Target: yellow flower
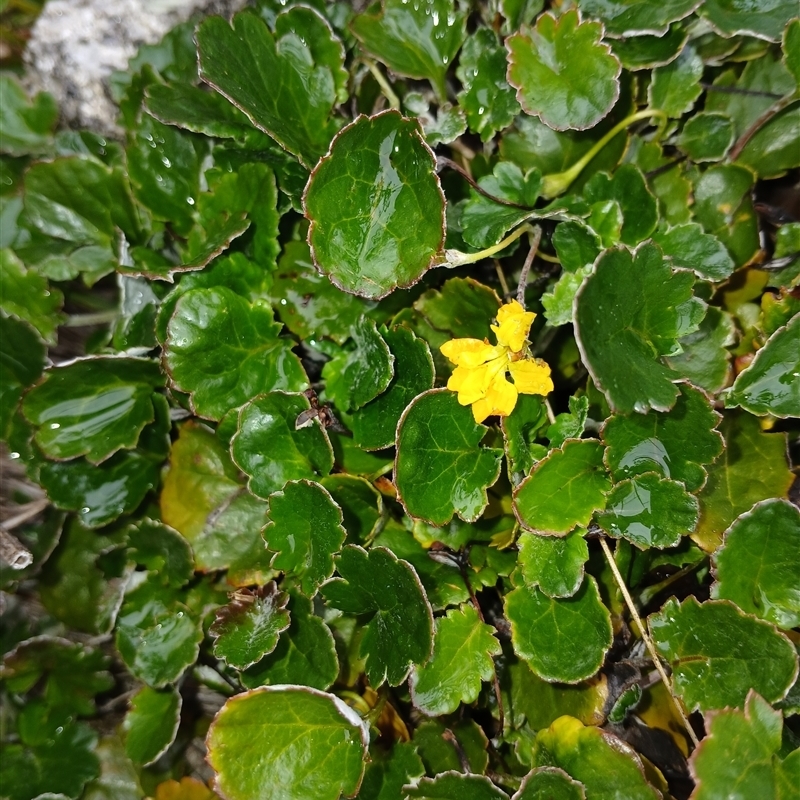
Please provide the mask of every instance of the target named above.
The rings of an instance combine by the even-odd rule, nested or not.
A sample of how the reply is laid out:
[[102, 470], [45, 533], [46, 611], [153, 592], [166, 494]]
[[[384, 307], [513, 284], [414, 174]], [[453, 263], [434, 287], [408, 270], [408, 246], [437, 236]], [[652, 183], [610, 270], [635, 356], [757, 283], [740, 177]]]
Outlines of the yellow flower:
[[[549, 367], [545, 362], [531, 357], [527, 350], [527, 337], [532, 323], [536, 315], [526, 310], [514, 300], [499, 309], [495, 323], [490, 326], [498, 341], [497, 345], [475, 339], [454, 339], [441, 346], [440, 350], [456, 367], [447, 384], [447, 388], [458, 393], [458, 402], [462, 405], [471, 405], [475, 421], [479, 423], [491, 415], [508, 416], [516, 405], [518, 393], [547, 395], [553, 388]], [[507, 373], [511, 374], [513, 384], [506, 378]]]

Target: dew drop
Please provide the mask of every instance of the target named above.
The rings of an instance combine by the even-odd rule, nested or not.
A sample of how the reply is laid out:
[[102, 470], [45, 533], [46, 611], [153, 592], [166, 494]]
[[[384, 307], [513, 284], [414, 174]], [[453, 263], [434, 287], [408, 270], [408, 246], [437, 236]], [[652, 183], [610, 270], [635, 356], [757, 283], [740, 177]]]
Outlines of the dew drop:
[[59, 735], [64, 732], [62, 731], [64, 730], [63, 726], [58, 726], [55, 731], [57, 735]]
[[21, 458], [20, 457], [20, 453], [16, 452], [12, 452], [9, 454], [9, 458], [13, 460]]
[[165, 167], [169, 168], [171, 167], [171, 163], [169, 159], [165, 157], [162, 157], [162, 163], [163, 163]]
[[449, 63], [449, 57], [445, 55], [442, 59], [442, 63], [445, 65]]
[[195, 202], [194, 198], [190, 197], [187, 198], [187, 203], [190, 205], [194, 205], [195, 203]]
[[482, 106], [480, 106], [478, 110], [479, 115], [483, 115], [485, 112], [485, 108]]
[[91, 511], [90, 507], [86, 506], [80, 509], [82, 514], [86, 514], [90, 512]]
[[163, 177], [159, 175], [157, 175], [156, 178], [157, 182], [161, 183], [162, 181], [163, 183]]
[[53, 430], [59, 429], [61, 427], [59, 423], [57, 423], [53, 422], [55, 423], [51, 423], [49, 427]]
[[282, 304], [280, 305], [285, 305], [287, 304], [287, 300], [285, 299], [281, 299], [280, 303]]
[[176, 613], [178, 618], [182, 618], [184, 616], [184, 612], [180, 611]]

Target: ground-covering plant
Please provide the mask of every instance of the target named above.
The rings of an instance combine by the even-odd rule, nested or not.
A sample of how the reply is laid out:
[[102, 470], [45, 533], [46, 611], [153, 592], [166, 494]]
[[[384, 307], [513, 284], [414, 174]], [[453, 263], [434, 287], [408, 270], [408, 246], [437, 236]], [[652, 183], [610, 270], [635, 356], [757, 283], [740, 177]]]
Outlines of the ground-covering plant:
[[798, 657], [800, 614], [800, 513], [793, 471], [800, 460], [800, 227], [795, 188], [800, 164], [800, 23], [795, 2], [727, 0], [484, 0], [384, 0], [360, 11], [345, 3], [259, 1], [232, 19], [194, 19], [140, 52], [114, 81], [124, 139], [57, 129], [58, 111], [48, 96], [27, 97], [14, 76], [2, 75], [1, 345], [5, 502], [17, 509], [3, 524], [1, 793], [11, 800], [46, 798], [197, 800], [458, 798], [477, 799], [797, 798], [800, 784]]

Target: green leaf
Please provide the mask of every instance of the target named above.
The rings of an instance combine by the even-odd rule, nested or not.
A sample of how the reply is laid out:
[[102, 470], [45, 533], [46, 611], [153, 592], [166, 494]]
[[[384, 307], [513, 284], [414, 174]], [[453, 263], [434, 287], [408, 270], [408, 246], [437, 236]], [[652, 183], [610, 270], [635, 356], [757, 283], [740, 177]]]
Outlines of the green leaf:
[[475, 423], [470, 409], [459, 405], [455, 394], [445, 389], [434, 389], [419, 395], [406, 409], [398, 424], [395, 475], [398, 497], [409, 515], [436, 525], [442, 525], [450, 521], [455, 513], [464, 521], [473, 521], [480, 517], [488, 502], [486, 488], [494, 484], [499, 475], [502, 451], [480, 446], [487, 427]]
[[688, 119], [677, 141], [678, 146], [693, 162], [719, 161], [723, 159], [734, 142], [734, 133], [732, 121], [727, 115], [716, 112], [701, 112]]
[[570, 396], [569, 401], [569, 411], [557, 415], [554, 422], [548, 427], [546, 434], [550, 441], [551, 448], [558, 448], [563, 446], [567, 439], [581, 437], [584, 431], [587, 422], [589, 406], [589, 398], [585, 395], [580, 396]]
[[125, 752], [134, 763], [146, 766], [153, 763], [164, 754], [174, 740], [179, 725], [182, 699], [179, 693], [172, 687], [162, 690], [156, 690], [144, 685], [131, 699], [131, 706], [122, 723], [122, 728], [125, 741]]
[[132, 674], [154, 688], [160, 688], [177, 680], [189, 666], [196, 661], [203, 636], [202, 626], [188, 607], [178, 599], [178, 591], [161, 585], [151, 578], [128, 593], [117, 617], [116, 644], [118, 652]]
[[635, 750], [612, 734], [593, 726], [585, 726], [571, 716], [565, 716], [553, 722], [549, 728], [538, 732], [534, 745], [533, 762], [534, 766], [553, 766], [561, 769], [585, 787], [586, 798], [624, 798], [628, 800], [656, 800], [660, 794], [647, 780], [642, 762]]
[[579, 528], [562, 537], [545, 536], [524, 532], [518, 541], [519, 553], [519, 564], [525, 584], [528, 588], [539, 587], [543, 593], [549, 597], [572, 597], [579, 589], [584, 579], [584, 565], [589, 557], [588, 546], [584, 536], [585, 531]]
[[759, 617], [787, 630], [800, 625], [800, 588], [796, 579], [796, 567], [800, 560], [800, 512], [795, 505], [781, 499], [769, 499], [756, 504], [752, 509], [739, 517], [725, 533], [722, 546], [714, 553], [712, 561], [716, 580], [712, 588], [712, 598], [731, 600], [745, 612]]
[[51, 636], [36, 636], [21, 643], [4, 656], [0, 676], [7, 690], [16, 694], [25, 694], [33, 690], [40, 691], [50, 707], [59, 708], [76, 715], [90, 716], [96, 713], [93, 698], [99, 693], [108, 691], [113, 685], [113, 679], [107, 671], [109, 660], [100, 650]]
[[698, 5], [698, 0], [665, 0], [665, 2], [655, 2], [651, 0], [579, 0], [579, 7], [584, 14], [600, 19], [605, 25], [606, 35], [613, 37], [639, 37], [643, 34], [663, 37], [670, 23], [683, 19], [693, 12]]
[[11, 421], [24, 390], [38, 379], [43, 372], [46, 362], [46, 346], [37, 333], [29, 324], [0, 314], [0, 437], [5, 441]]
[[119, 450], [135, 448], [144, 427], [155, 420], [154, 391], [163, 381], [157, 362], [141, 359], [110, 357], [100, 357], [81, 360], [47, 370], [43, 378], [26, 396], [22, 406], [25, 416], [36, 428], [35, 441], [47, 456], [53, 459], [68, 460], [84, 455], [94, 464], [104, 461]]
[[593, 513], [605, 506], [605, 497], [611, 486], [603, 465], [603, 447], [597, 440], [570, 440], [560, 448], [551, 450], [549, 454], [535, 465], [530, 475], [515, 489], [513, 503], [514, 511], [522, 526], [528, 530], [554, 536], [563, 536], [577, 526], [587, 527]]
[[38, 93], [31, 101], [16, 79], [6, 72], [0, 78], [0, 94], [3, 98], [3, 104], [0, 113], [0, 153], [21, 156], [39, 152], [47, 152], [53, 145], [52, 135], [58, 116], [58, 109], [52, 96], [44, 92]]
[[146, 88], [144, 105], [147, 112], [164, 124], [177, 126], [184, 129], [210, 137], [239, 139], [252, 138], [256, 132], [247, 116], [218, 93], [206, 91], [199, 87], [184, 83], [165, 84], [155, 83]]
[[127, 528], [128, 559], [138, 565], [144, 566], [150, 574], [157, 573], [164, 585], [179, 587], [184, 585], [193, 576], [194, 560], [189, 543], [175, 530], [162, 523], [145, 517]]
[[316, 266], [337, 286], [345, 291], [371, 299], [380, 299], [399, 287], [410, 287], [433, 265], [440, 253], [444, 237], [444, 197], [434, 170], [436, 158], [423, 139], [420, 125], [392, 110], [370, 117], [360, 117], [337, 134], [328, 153], [315, 168], [304, 193], [304, 209], [310, 223], [308, 239]]
[[731, 353], [727, 348], [735, 343], [736, 329], [730, 314], [710, 305], [706, 314], [697, 331], [680, 339], [679, 343], [683, 352], [666, 359], [666, 363], [680, 375], [699, 387], [713, 394], [718, 392], [729, 383], [729, 374], [731, 370]]
[[493, 784], [490, 779], [482, 775], [466, 774], [456, 771], [450, 771], [439, 774], [434, 778], [423, 777], [416, 785], [404, 787], [402, 796], [404, 800], [411, 798], [423, 800], [507, 800], [508, 796]]
[[691, 111], [702, 90], [700, 83], [704, 68], [703, 61], [691, 45], [687, 45], [676, 59], [664, 66], [657, 67], [653, 70], [651, 82], [648, 91], [649, 107], [661, 110], [671, 118], [679, 118], [684, 114]]
[[169, 469], [164, 478], [160, 501], [162, 520], [186, 537], [194, 552], [197, 569], [203, 571], [227, 569], [240, 558], [253, 551], [255, 547], [264, 549], [260, 531], [266, 521], [267, 504], [256, 499], [245, 490], [244, 481], [224, 446], [211, 431], [199, 423], [191, 421], [182, 426], [171, 450]]
[[786, 325], [775, 331], [758, 351], [750, 365], [740, 373], [726, 397], [726, 407], [739, 406], [756, 415], [771, 415], [777, 417], [800, 417], [800, 314], [796, 314]]
[[325, 430], [316, 420], [306, 427], [296, 428], [296, 419], [301, 413], [310, 409], [310, 403], [304, 395], [281, 392], [270, 392], [249, 402], [240, 410], [238, 428], [231, 442], [231, 451], [234, 461], [249, 477], [248, 487], [257, 496], [266, 499], [274, 492], [282, 490], [288, 480], [314, 479], [329, 473], [333, 465], [333, 452]]
[[66, 462], [45, 461], [38, 451], [33, 457], [38, 469], [38, 479], [51, 501], [56, 507], [77, 512], [78, 518], [85, 527], [97, 528], [116, 520], [120, 515], [132, 512], [139, 506], [147, 493], [158, 485], [161, 467], [168, 453], [169, 411], [166, 399], [160, 395], [153, 395], [157, 420], [142, 431], [137, 449], [118, 452], [100, 465], [95, 465], [82, 458]]
[[577, 273], [582, 269], [592, 265], [602, 250], [602, 243], [596, 232], [582, 222], [575, 220], [567, 220], [557, 225], [552, 237], [552, 243], [564, 271], [570, 273]]
[[102, 535], [81, 525], [77, 519], [72, 519], [63, 532], [58, 545], [44, 566], [41, 577], [40, 596], [42, 604], [57, 619], [74, 629], [97, 635], [110, 633], [130, 574], [126, 567], [123, 537], [117, 535]]
[[387, 521], [383, 511], [383, 496], [369, 480], [358, 476], [339, 473], [326, 476], [320, 480], [321, 485], [328, 491], [335, 502], [340, 507], [343, 518], [343, 526], [347, 533], [349, 543], [365, 544], [371, 542]]
[[634, 252], [621, 248], [607, 250], [599, 258], [575, 299], [576, 338], [584, 363], [598, 388], [603, 391], [613, 411], [646, 413], [650, 408], [665, 411], [674, 405], [679, 390], [673, 383], [677, 376], [659, 360], [676, 352], [678, 339], [696, 329], [705, 311], [704, 304], [692, 295], [693, 276], [685, 272], [675, 272], [669, 268], [657, 246], [645, 243]]
[[520, 395], [516, 406], [512, 414], [501, 419], [501, 423], [510, 479], [515, 486], [526, 476], [539, 458], [546, 454], [546, 448], [534, 441], [547, 421], [547, 413], [542, 398], [532, 395]]
[[177, 235], [185, 235], [192, 228], [194, 205], [200, 190], [200, 170], [205, 148], [201, 139], [171, 126], [164, 124], [144, 114], [137, 128], [130, 132], [126, 150], [128, 169], [136, 197], [144, 205], [151, 210], [157, 219], [170, 221]]
[[723, 451], [723, 440], [716, 428], [721, 419], [703, 393], [689, 386], [682, 386], [675, 405], [671, 411], [665, 413], [652, 411], [645, 415], [625, 416], [613, 416], [607, 420], [602, 430], [602, 437], [606, 444], [605, 461], [615, 481], [654, 471], [666, 478], [682, 482], [690, 492], [697, 492], [706, 482], [705, 465], [711, 464]]
[[434, 367], [429, 347], [425, 341], [403, 326], [395, 326], [390, 329], [383, 329], [381, 333], [394, 359], [394, 375], [383, 393], [357, 410], [352, 416], [351, 425], [356, 444], [367, 450], [376, 450], [391, 446], [395, 443], [396, 428], [404, 410], [416, 396], [432, 388], [434, 383]]
[[467, 131], [467, 124], [464, 112], [461, 108], [452, 106], [449, 102], [443, 103], [433, 111], [430, 102], [419, 92], [409, 92], [403, 99], [403, 106], [409, 117], [416, 116], [423, 129], [426, 143], [433, 148], [439, 144], [449, 144], [460, 138]]
[[[353, 796], [360, 786], [367, 758], [368, 730], [358, 715], [336, 696], [305, 687], [293, 686], [262, 687], [239, 695], [228, 700], [212, 722], [207, 741], [209, 762], [216, 773], [216, 787], [230, 800], [270, 800], [281, 797], [297, 800], [337, 800], [341, 795]], [[308, 759], [308, 753], [317, 753], [318, 757]]]
[[609, 113], [619, 95], [620, 64], [608, 45], [601, 43], [603, 27], [595, 22], [581, 22], [578, 10], [571, 10], [556, 19], [550, 14], [540, 15], [535, 28], [521, 31], [509, 37], [505, 42], [509, 52], [508, 82], [517, 90], [517, 97], [526, 113], [540, 117], [545, 124], [556, 130], [584, 130], [595, 125]]
[[422, 0], [418, 3], [410, 4], [397, 0], [382, 0], [371, 5], [352, 20], [351, 29], [366, 51], [378, 58], [397, 74], [412, 78], [429, 79], [441, 100], [446, 97], [445, 74], [465, 39], [466, 33], [466, 14], [451, 0]]
[[454, 721], [448, 728], [454, 736], [451, 738], [444, 733], [448, 729], [441, 720], [426, 720], [414, 730], [413, 742], [417, 747], [428, 774], [439, 774], [449, 771], [458, 771], [463, 769], [463, 758], [468, 765], [471, 773], [478, 774], [484, 773], [488, 765], [487, 739], [483, 731], [473, 719]]
[[401, 796], [401, 791], [404, 785], [414, 783], [425, 774], [425, 769], [414, 745], [409, 742], [397, 741], [387, 753], [381, 748], [376, 748], [370, 753], [371, 761], [367, 768], [359, 794], [359, 800], [394, 800]]
[[447, 614], [436, 621], [434, 642], [432, 656], [426, 664], [415, 667], [411, 674], [409, 686], [414, 706], [428, 716], [437, 716], [454, 712], [461, 703], [473, 703], [478, 697], [481, 687], [481, 682], [491, 680], [494, 674], [494, 665], [492, 657], [501, 654], [501, 646], [493, 634], [494, 629], [481, 621], [472, 605], [463, 605], [457, 608], [448, 610]]
[[759, 248], [758, 225], [751, 197], [753, 174], [744, 167], [734, 164], [713, 166], [702, 174], [696, 182], [694, 188], [695, 203], [694, 208], [695, 217], [707, 232], [714, 235], [727, 247], [737, 267], [745, 264], [753, 257]]
[[63, 322], [64, 317], [60, 310], [63, 304], [63, 294], [58, 289], [50, 288], [47, 280], [32, 270], [28, 270], [10, 249], [1, 249], [0, 254], [0, 308], [8, 314], [26, 322], [33, 326], [47, 343], [53, 346], [56, 342], [56, 328]]
[[75, 800], [82, 796], [85, 785], [99, 775], [99, 762], [94, 750], [98, 736], [86, 723], [68, 723], [51, 739], [30, 747], [22, 744], [7, 744], [3, 746], [0, 761], [0, 778], [5, 796], [12, 800], [28, 800], [34, 798], [62, 800], [66, 797]]
[[737, 160], [741, 164], [751, 169], [761, 178], [779, 178], [788, 170], [800, 165], [800, 160], [796, 146], [796, 133], [800, 119], [800, 103], [795, 102], [778, 113], [755, 132], [741, 152]]
[[342, 526], [342, 512], [326, 489], [318, 484], [305, 480], [288, 482], [282, 490], [269, 496], [269, 522], [262, 532], [269, 549], [275, 554], [270, 566], [298, 580], [303, 593], [309, 597], [314, 597], [320, 585], [332, 575], [334, 570], [334, 554], [340, 550], [347, 533]]
[[290, 625], [282, 634], [275, 649], [241, 674], [242, 685], [251, 689], [263, 685], [296, 684], [323, 690], [327, 689], [335, 680], [339, 671], [334, 640], [330, 630], [323, 620], [313, 614], [311, 601], [298, 593], [290, 592], [288, 608], [290, 616]]
[[626, 539], [641, 549], [673, 547], [679, 543], [683, 535], [691, 533], [696, 528], [698, 517], [698, 500], [688, 493], [682, 484], [659, 476], [655, 473], [645, 473], [617, 484], [608, 495], [605, 510], [597, 515], [597, 523], [613, 537]]
[[456, 74], [463, 87], [457, 98], [464, 112], [471, 131], [478, 134], [484, 142], [492, 138], [497, 131], [506, 128], [521, 110], [513, 90], [506, 81], [506, 51], [498, 42], [495, 34], [489, 28], [479, 28], [466, 41], [462, 49]]
[[584, 196], [589, 203], [595, 204], [604, 201], [613, 200], [618, 201], [623, 217], [620, 239], [624, 243], [632, 246], [649, 237], [655, 229], [658, 221], [658, 213], [656, 200], [649, 190], [642, 172], [633, 164], [624, 164], [617, 169], [612, 177], [604, 173], [598, 173], [585, 185]]
[[785, 28], [783, 32], [782, 42], [783, 62], [790, 72], [800, 87], [800, 20], [793, 18]]
[[540, 730], [549, 726], [560, 717], [567, 715], [578, 719], [587, 725], [602, 725], [605, 719], [604, 707], [608, 699], [608, 685], [605, 677], [601, 675], [588, 681], [575, 685], [548, 683], [533, 673], [525, 661], [517, 660], [510, 664], [507, 674], [511, 684], [509, 712], [517, 728], [527, 722], [531, 730]]
[[354, 345], [353, 349], [344, 351], [325, 365], [322, 376], [326, 381], [326, 391], [334, 401], [337, 408], [346, 413], [355, 411], [380, 395], [387, 389], [394, 375], [394, 357], [373, 320], [363, 315], [351, 329], [351, 335]]
[[585, 787], [580, 782], [572, 780], [561, 768], [549, 766], [542, 766], [533, 770], [525, 776], [519, 789], [512, 800], [586, 800]]
[[247, 588], [238, 590], [233, 594], [229, 604], [218, 609], [209, 632], [214, 639], [214, 654], [233, 667], [243, 670], [257, 663], [261, 658], [274, 650], [281, 634], [290, 625], [290, 615], [286, 608], [289, 598], [287, 594], [278, 590], [276, 584], [272, 581], [266, 585], [253, 590]]
[[[683, 49], [688, 38], [687, 33], [682, 25], [672, 25], [664, 35], [647, 35], [627, 37], [613, 40], [611, 44], [613, 53], [617, 56], [624, 68], [630, 71], [636, 71], [664, 66], [674, 60]], [[648, 12], [652, 14], [656, 10], [646, 1]]]
[[201, 77], [244, 112], [253, 124], [268, 134], [310, 169], [325, 152], [338, 126], [332, 115], [338, 99], [338, 83], [344, 59], [344, 50], [325, 20], [313, 10], [306, 8], [291, 8], [277, 17], [274, 35], [257, 15], [246, 11], [234, 16], [231, 25], [221, 17], [207, 17], [196, 30]]
[[749, 35], [775, 42], [779, 42], [785, 26], [797, 13], [797, 9], [792, 0], [761, 0], [756, 8], [746, 0], [706, 0], [701, 6], [699, 10], [722, 35], [728, 37], [736, 35]]
[[491, 322], [495, 318], [501, 303], [495, 291], [472, 278], [456, 278], [449, 279], [438, 289], [428, 290], [415, 301], [414, 308], [425, 316], [426, 319], [435, 329], [448, 332], [452, 338], [477, 338], [481, 340], [487, 336]]
[[[726, 709], [709, 715], [708, 734], [692, 755], [690, 766], [698, 788], [694, 794], [697, 800], [712, 800], [726, 796], [791, 798], [796, 790], [796, 781], [790, 770], [789, 761], [797, 762], [797, 750], [782, 762], [778, 754], [781, 750], [783, 722], [781, 712], [772, 709], [768, 703], [752, 690], [745, 700], [744, 711]], [[782, 784], [795, 787], [785, 794], [780, 790]]]
[[537, 588], [519, 587], [505, 595], [506, 616], [511, 624], [512, 640], [515, 653], [526, 662], [535, 673], [546, 681], [575, 684], [595, 674], [601, 666], [612, 641], [610, 614], [601, 601], [595, 578], [588, 576], [575, 594], [568, 598], [549, 598]]
[[198, 415], [215, 420], [221, 419], [229, 410], [239, 407], [257, 395], [275, 390], [298, 391], [306, 388], [307, 380], [300, 361], [291, 351], [292, 341], [278, 336], [280, 325], [274, 321], [271, 310], [263, 304], [251, 304], [228, 288], [218, 287], [192, 290], [181, 297], [168, 324], [165, 363], [176, 389], [191, 393], [193, 408]]
[[727, 445], [721, 455], [708, 469], [708, 480], [698, 496], [701, 506], [700, 522], [692, 538], [707, 552], [715, 550], [721, 543], [723, 533], [740, 514], [750, 510], [755, 503], [766, 499], [786, 497], [793, 480], [787, 461], [787, 442], [784, 434], [768, 434], [761, 431], [758, 420], [747, 414], [725, 416], [719, 428]]
[[665, 255], [676, 267], [693, 270], [700, 278], [713, 281], [722, 281], [729, 277], [735, 266], [730, 254], [718, 238], [710, 234], [704, 233], [702, 227], [696, 223], [686, 223], [665, 229], [661, 229], [654, 234], [653, 239], [662, 249]]
[[358, 546], [348, 544], [337, 558], [337, 571], [341, 577], [333, 579], [321, 587], [321, 591], [329, 605], [351, 614], [370, 614], [370, 619], [365, 625], [359, 653], [367, 660], [365, 670], [371, 686], [376, 688], [386, 681], [392, 686], [397, 686], [405, 680], [412, 666], [426, 662], [430, 656], [433, 642], [433, 621], [431, 609], [417, 574], [407, 562], [398, 559], [387, 548], [379, 547], [367, 551]]
[[537, 200], [542, 186], [542, 176], [538, 169], [533, 169], [524, 174], [518, 166], [511, 162], [501, 161], [494, 168], [493, 173], [480, 179], [478, 183], [485, 192], [506, 202], [502, 205], [473, 190], [463, 209], [461, 218], [464, 240], [470, 245], [477, 248], [489, 247], [497, 243], [507, 231], [533, 214], [533, 207]]
[[690, 596], [680, 605], [673, 597], [665, 603], [660, 612], [649, 617], [648, 622], [656, 647], [671, 668], [674, 691], [684, 702], [689, 711], [742, 707], [749, 691], [754, 689], [771, 703], [783, 698], [796, 678], [798, 667], [797, 653], [788, 639], [770, 624], [745, 614], [727, 600], [700, 602]]
[[286, 243], [276, 272], [272, 273], [272, 285], [268, 292], [268, 296], [278, 316], [290, 331], [313, 346], [318, 337], [330, 337], [339, 344], [343, 344], [360, 317], [370, 309], [371, 304], [340, 289], [317, 271], [313, 264], [308, 245], [304, 242], [291, 241]]

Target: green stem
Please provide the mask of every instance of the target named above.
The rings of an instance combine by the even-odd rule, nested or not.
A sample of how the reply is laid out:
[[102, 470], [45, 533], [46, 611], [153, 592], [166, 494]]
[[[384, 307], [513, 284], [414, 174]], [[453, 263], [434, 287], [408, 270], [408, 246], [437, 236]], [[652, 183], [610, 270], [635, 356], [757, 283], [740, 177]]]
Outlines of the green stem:
[[378, 84], [392, 109], [400, 110], [400, 100], [386, 79], [377, 66], [374, 61], [362, 57], [362, 61], [368, 69]]
[[530, 224], [524, 223], [517, 228], [510, 234], [496, 245], [490, 247], [475, 253], [466, 253], [456, 250], [449, 250], [445, 251], [445, 261], [436, 265], [452, 268], [479, 262], [479, 261], [493, 256], [507, 247], [527, 232], [534, 233], [534, 228]]
[[661, 135], [668, 119], [666, 113], [660, 110], [648, 108], [630, 115], [617, 124], [606, 134], [575, 164], [566, 171], [550, 175], [544, 177], [541, 195], [546, 199], [552, 199], [565, 192], [588, 164], [611, 140], [633, 123], [645, 119], [659, 118], [657, 138]]
[[62, 325], [66, 327], [84, 327], [110, 323], [115, 321], [119, 313], [117, 309], [93, 313], [70, 315]]

